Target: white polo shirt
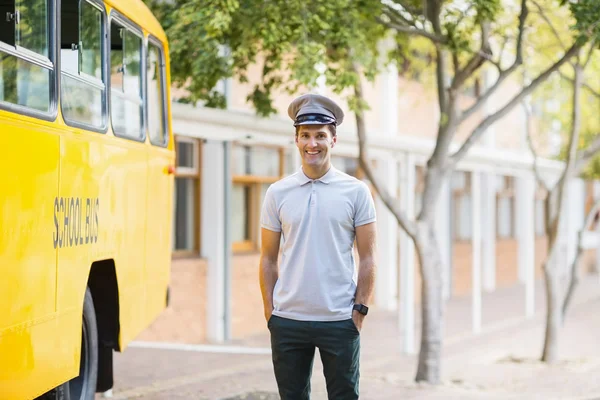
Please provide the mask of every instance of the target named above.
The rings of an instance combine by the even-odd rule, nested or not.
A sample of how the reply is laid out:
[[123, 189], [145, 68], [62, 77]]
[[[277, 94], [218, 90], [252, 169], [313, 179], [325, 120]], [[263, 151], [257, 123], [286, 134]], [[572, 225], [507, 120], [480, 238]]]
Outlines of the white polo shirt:
[[376, 221], [375, 208], [371, 194], [366, 184], [332, 167], [324, 176], [316, 180], [309, 179], [301, 170], [271, 185], [266, 193], [261, 214], [261, 226], [269, 230], [282, 233], [281, 249], [282, 255], [278, 279], [273, 292], [274, 315], [295, 320], [324, 321], [335, 321], [351, 318], [356, 289], [357, 275], [353, 249], [355, 238], [355, 227]]

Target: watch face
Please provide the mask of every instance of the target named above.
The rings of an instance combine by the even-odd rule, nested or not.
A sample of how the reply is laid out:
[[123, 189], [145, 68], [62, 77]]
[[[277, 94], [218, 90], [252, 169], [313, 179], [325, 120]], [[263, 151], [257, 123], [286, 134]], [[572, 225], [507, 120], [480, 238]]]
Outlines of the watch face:
[[368, 307], [364, 305], [360, 304], [356, 304], [354, 307], [354, 309], [358, 311], [360, 313], [364, 315], [367, 315], [368, 311]]

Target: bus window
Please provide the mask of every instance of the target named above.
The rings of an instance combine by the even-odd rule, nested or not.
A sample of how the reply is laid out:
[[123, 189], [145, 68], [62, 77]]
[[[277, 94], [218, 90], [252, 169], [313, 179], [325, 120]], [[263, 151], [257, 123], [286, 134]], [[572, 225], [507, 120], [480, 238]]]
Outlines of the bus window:
[[61, 85], [61, 104], [64, 118], [66, 122], [75, 125], [82, 124], [86, 127], [102, 130], [105, 126], [106, 116], [103, 112], [104, 104], [105, 83], [103, 82], [102, 67], [103, 63], [102, 38], [104, 12], [97, 6], [84, 0], [67, 0], [62, 2], [61, 11], [62, 20], [61, 37], [61, 48], [60, 52], [62, 80]]
[[2, 1], [0, 4], [0, 16], [5, 16], [5, 19], [2, 19], [0, 25], [0, 41], [11, 46], [15, 46], [15, 20], [14, 16], [15, 10], [15, 6], [14, 1]]
[[165, 76], [164, 61], [162, 49], [151, 41], [148, 42], [147, 64], [147, 107], [148, 129], [151, 143], [160, 146], [166, 146], [167, 142], [167, 138], [165, 118], [166, 113], [165, 108], [165, 93], [164, 86]]
[[48, 58], [48, 27], [47, 23], [48, 5], [46, 0], [17, 0], [16, 3], [16, 37], [15, 39], [16, 45], [44, 56]]
[[49, 112], [51, 105], [51, 72], [53, 68], [53, 64], [49, 58], [48, 5], [46, 0], [13, 0], [0, 3], [0, 14], [2, 18], [2, 23], [0, 29], [0, 40], [5, 46], [0, 47], [0, 102], [10, 103], [43, 112]]
[[141, 92], [142, 84], [141, 78], [142, 38], [116, 21], [111, 21], [111, 116], [113, 129], [116, 135], [140, 141], [144, 139], [142, 120], [143, 113]]

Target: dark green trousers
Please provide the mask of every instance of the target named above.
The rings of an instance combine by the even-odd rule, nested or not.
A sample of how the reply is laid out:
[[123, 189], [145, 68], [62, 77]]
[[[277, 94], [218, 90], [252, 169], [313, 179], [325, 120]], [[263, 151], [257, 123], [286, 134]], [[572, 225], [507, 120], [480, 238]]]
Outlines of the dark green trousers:
[[360, 335], [352, 319], [330, 322], [299, 321], [273, 316], [268, 320], [268, 325], [271, 335], [272, 358], [274, 366], [274, 370], [281, 400], [310, 400], [310, 382], [315, 352], [315, 347], [319, 349], [327, 386], [328, 398], [332, 400], [351, 400], [359, 398], [359, 371]]

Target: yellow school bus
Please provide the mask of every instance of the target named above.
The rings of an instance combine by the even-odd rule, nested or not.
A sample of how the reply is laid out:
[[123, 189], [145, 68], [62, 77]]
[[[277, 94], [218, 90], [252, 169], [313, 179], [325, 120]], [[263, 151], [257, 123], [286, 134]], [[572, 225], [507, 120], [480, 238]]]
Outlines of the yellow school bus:
[[167, 38], [156, 19], [141, 0], [9, 0], [0, 2], [0, 236], [0, 399], [14, 400], [40, 398], [93, 400], [95, 391], [105, 391], [113, 386], [112, 351], [121, 351], [167, 306], [170, 261], [174, 147], [170, 121], [169, 64]]

